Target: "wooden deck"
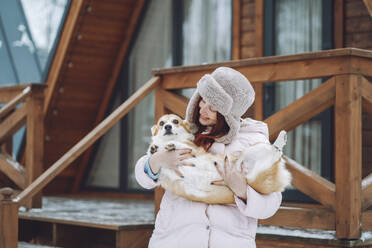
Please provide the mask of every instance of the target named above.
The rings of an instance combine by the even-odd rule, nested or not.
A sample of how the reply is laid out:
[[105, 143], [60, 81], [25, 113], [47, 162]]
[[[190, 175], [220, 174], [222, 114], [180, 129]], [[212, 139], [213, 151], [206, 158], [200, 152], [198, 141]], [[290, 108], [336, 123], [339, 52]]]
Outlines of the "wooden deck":
[[82, 198], [60, 197], [43, 197], [43, 209], [33, 209], [26, 211], [23, 207], [19, 211], [19, 240], [35, 244], [56, 246], [61, 247], [146, 247], [154, 226], [154, 204], [152, 200], [126, 199]]
[[[135, 199], [82, 198], [62, 197], [43, 197], [43, 209], [33, 209], [26, 211], [23, 207], [19, 211], [20, 241], [26, 241], [32, 244], [20, 242], [18, 247], [45, 247], [37, 245], [49, 245], [63, 247], [147, 247], [148, 241], [154, 227], [154, 204], [153, 200]], [[328, 247], [372, 247], [372, 231], [365, 231], [359, 240], [344, 240], [336, 239], [334, 230], [323, 230], [290, 228], [259, 225], [256, 239], [257, 247]], [[120, 235], [126, 234], [126, 238], [120, 239]], [[129, 241], [128, 234], [131, 238]]]

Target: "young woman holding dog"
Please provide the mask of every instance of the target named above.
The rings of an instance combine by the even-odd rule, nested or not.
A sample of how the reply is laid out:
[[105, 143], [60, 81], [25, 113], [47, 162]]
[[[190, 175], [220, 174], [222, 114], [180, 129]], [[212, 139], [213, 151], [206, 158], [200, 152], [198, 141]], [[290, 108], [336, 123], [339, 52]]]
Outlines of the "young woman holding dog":
[[[233, 164], [229, 166], [229, 161], [225, 158], [225, 164], [215, 166], [223, 179], [212, 183], [216, 185], [226, 185], [234, 194], [236, 204], [218, 205], [209, 205], [205, 203], [191, 201], [166, 191], [162, 199], [159, 212], [156, 217], [155, 228], [149, 244], [149, 248], [184, 247], [209, 247], [213, 248], [226, 247], [242, 248], [255, 247], [255, 237], [257, 226], [257, 220], [268, 218], [275, 214], [281, 204], [282, 196], [280, 192], [263, 195], [258, 193], [247, 184], [245, 176], [236, 168], [241, 165]], [[186, 112], [186, 120], [197, 125], [198, 130], [195, 136], [195, 143], [211, 153], [216, 154], [223, 154], [243, 151], [246, 147], [259, 142], [268, 142], [268, 129], [265, 123], [248, 118], [244, 120], [240, 118], [253, 103], [255, 95], [254, 90], [247, 78], [237, 71], [226, 67], [219, 67], [211, 74], [206, 74], [199, 80], [196, 91], [190, 100]], [[151, 157], [144, 156], [136, 163], [136, 179], [141, 186], [148, 189], [154, 188], [157, 184], [157, 175], [161, 167], [176, 168], [180, 166], [190, 166], [184, 161], [192, 156], [189, 150], [184, 150], [167, 151], [154, 153]], [[224, 166], [224, 171], [219, 167]]]

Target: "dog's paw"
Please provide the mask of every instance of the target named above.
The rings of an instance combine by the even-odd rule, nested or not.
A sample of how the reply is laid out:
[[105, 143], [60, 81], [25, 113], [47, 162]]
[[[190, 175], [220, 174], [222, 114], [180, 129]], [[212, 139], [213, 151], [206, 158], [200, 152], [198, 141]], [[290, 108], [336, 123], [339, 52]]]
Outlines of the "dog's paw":
[[156, 153], [159, 147], [157, 145], [153, 145], [151, 146], [150, 147], [150, 153], [152, 154]]
[[177, 148], [176, 147], [174, 143], [170, 143], [165, 146], [165, 150], [169, 151], [173, 151]]

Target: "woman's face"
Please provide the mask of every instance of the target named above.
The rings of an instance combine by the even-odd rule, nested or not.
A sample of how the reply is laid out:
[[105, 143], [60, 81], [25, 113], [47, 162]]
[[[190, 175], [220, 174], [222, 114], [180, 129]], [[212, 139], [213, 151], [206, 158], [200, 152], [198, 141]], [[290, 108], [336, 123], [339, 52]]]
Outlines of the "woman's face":
[[207, 126], [211, 126], [216, 124], [217, 120], [217, 111], [202, 99], [199, 104], [199, 109], [200, 107], [199, 114], [200, 114], [199, 121], [202, 125]]

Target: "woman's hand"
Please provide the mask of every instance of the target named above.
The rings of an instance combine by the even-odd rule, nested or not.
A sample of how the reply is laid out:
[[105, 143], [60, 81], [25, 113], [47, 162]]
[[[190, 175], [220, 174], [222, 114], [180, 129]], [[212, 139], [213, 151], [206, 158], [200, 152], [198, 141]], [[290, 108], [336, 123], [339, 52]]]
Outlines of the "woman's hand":
[[194, 166], [190, 163], [183, 161], [194, 156], [191, 153], [191, 149], [178, 149], [180, 150], [164, 151], [160, 151], [153, 154], [150, 158], [149, 163], [151, 171], [155, 174], [156, 174], [160, 171], [161, 167], [171, 168], [172, 169], [181, 177], [183, 177], [182, 173], [179, 171], [178, 166]]
[[240, 164], [241, 169], [242, 170], [238, 171], [238, 165], [237, 163], [233, 164], [230, 168], [228, 159], [226, 155], [224, 162], [224, 172], [217, 163], [215, 165], [217, 170], [223, 179], [221, 180], [216, 181], [212, 182], [212, 184], [217, 185], [225, 185], [230, 188], [235, 195], [244, 200], [247, 200], [246, 193], [247, 187], [246, 176], [245, 178], [246, 173], [246, 169], [243, 165], [243, 163]]

